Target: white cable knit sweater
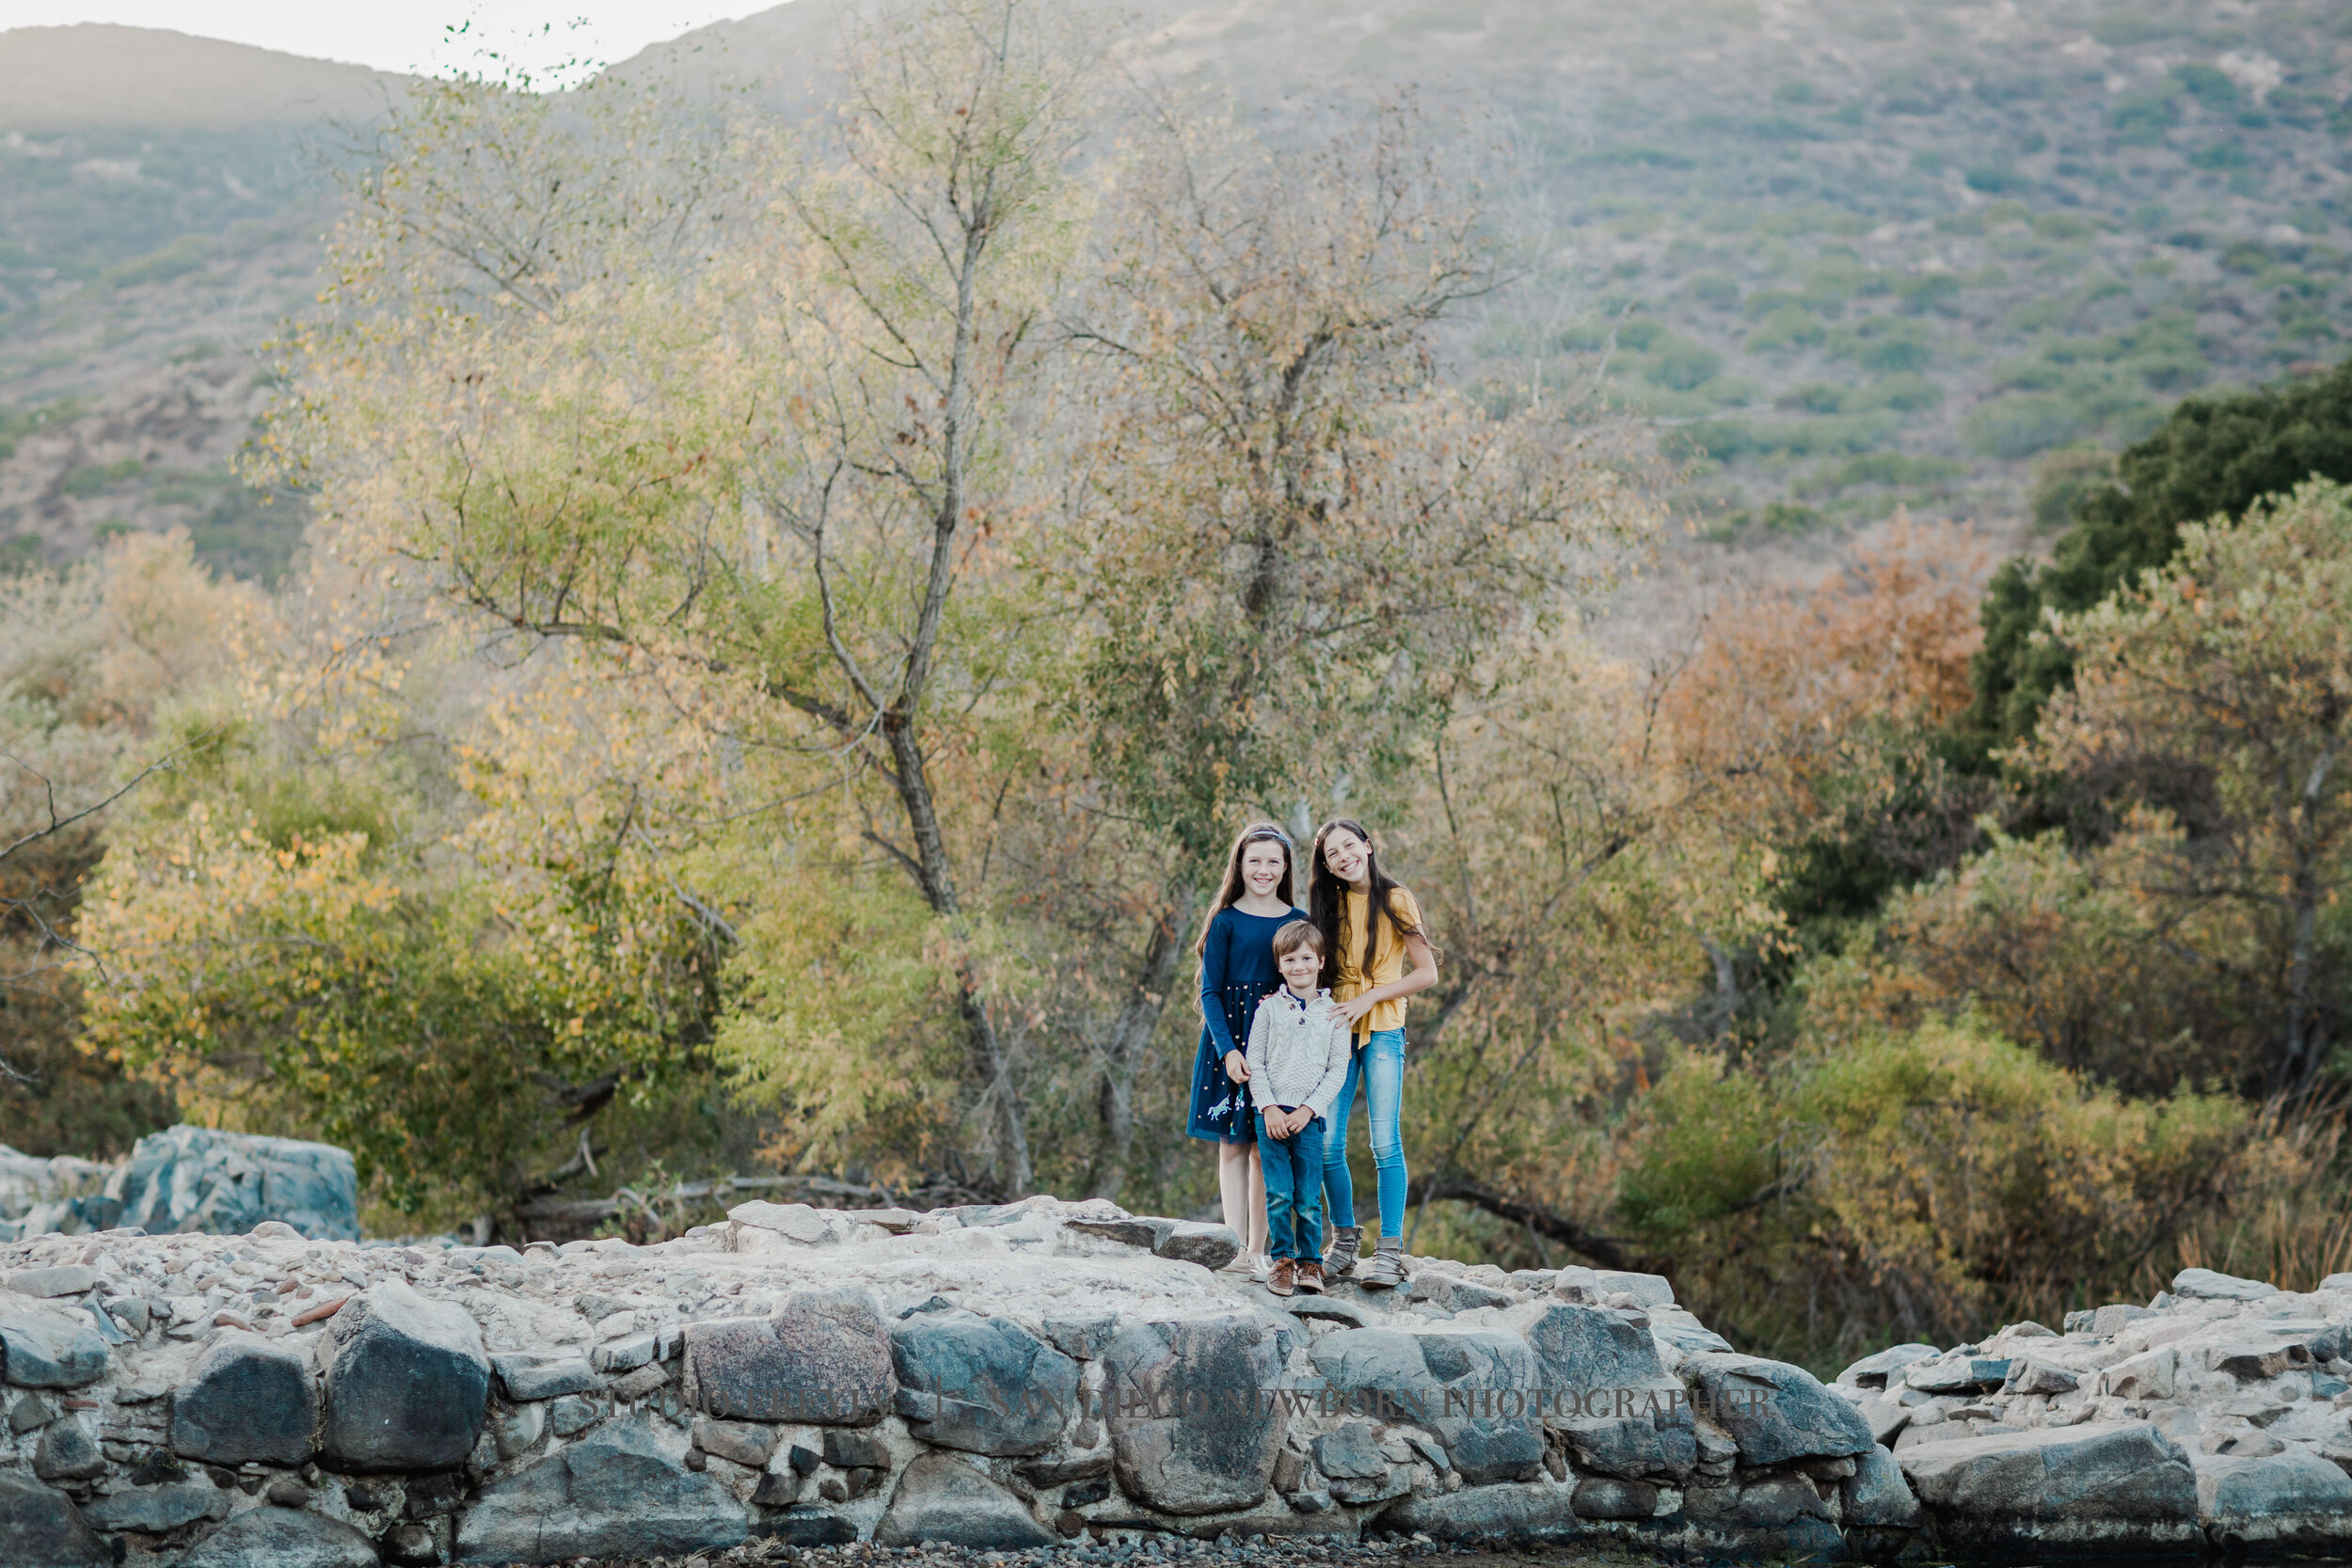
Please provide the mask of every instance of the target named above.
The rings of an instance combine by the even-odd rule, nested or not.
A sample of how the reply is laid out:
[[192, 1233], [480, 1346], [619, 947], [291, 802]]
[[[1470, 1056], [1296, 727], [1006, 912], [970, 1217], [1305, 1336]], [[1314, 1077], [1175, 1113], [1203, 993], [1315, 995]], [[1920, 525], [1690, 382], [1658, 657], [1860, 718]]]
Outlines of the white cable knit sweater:
[[1352, 1042], [1349, 1028], [1326, 990], [1320, 990], [1312, 999], [1302, 1001], [1287, 987], [1258, 1004], [1244, 1057], [1249, 1073], [1252, 1101], [1259, 1110], [1304, 1105], [1327, 1120], [1346, 1078]]

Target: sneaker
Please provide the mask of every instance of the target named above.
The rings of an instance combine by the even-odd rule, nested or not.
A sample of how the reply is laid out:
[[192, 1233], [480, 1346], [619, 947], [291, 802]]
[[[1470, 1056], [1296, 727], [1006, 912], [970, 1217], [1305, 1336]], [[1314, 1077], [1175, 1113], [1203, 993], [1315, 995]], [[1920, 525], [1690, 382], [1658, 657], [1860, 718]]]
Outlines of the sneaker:
[[1266, 1280], [1273, 1261], [1266, 1254], [1249, 1254], [1249, 1272], [1253, 1282], [1263, 1284]]
[[1401, 1251], [1381, 1248], [1356, 1272], [1359, 1283], [1368, 1289], [1392, 1289], [1405, 1283], [1408, 1276]]
[[1244, 1248], [1238, 1250], [1232, 1259], [1223, 1265], [1219, 1272], [1230, 1272], [1239, 1274], [1250, 1274], [1258, 1261], [1255, 1256]]
[[1268, 1291], [1279, 1297], [1291, 1297], [1295, 1291], [1296, 1264], [1294, 1259], [1286, 1258], [1273, 1259], [1265, 1283]]
[[1334, 1227], [1330, 1242], [1325, 1251], [1322, 1261], [1324, 1275], [1330, 1279], [1345, 1278], [1353, 1275], [1358, 1265], [1361, 1232], [1359, 1227]]
[[1320, 1262], [1311, 1259], [1299, 1261], [1295, 1273], [1295, 1283], [1298, 1290], [1319, 1294], [1325, 1291], [1324, 1271]]

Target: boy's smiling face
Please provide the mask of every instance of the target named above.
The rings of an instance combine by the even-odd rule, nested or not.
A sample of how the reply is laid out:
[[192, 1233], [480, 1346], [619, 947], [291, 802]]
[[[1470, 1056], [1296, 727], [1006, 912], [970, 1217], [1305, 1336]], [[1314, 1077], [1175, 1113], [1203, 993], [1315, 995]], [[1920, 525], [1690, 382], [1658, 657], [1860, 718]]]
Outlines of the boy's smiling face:
[[1315, 993], [1321, 968], [1321, 960], [1311, 946], [1303, 942], [1279, 957], [1278, 966], [1291, 990], [1298, 996], [1309, 997]]

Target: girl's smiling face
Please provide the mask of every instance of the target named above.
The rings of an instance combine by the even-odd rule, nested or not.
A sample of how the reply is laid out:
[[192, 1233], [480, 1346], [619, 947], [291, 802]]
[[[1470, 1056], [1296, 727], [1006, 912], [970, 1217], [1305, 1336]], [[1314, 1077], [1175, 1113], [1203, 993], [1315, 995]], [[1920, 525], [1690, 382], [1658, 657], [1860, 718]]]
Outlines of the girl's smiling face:
[[1352, 887], [1360, 888], [1366, 881], [1371, 847], [1355, 833], [1344, 828], [1333, 828], [1327, 832], [1323, 841], [1322, 850], [1325, 862], [1332, 875]]
[[1288, 851], [1279, 842], [1267, 839], [1251, 842], [1244, 847], [1240, 874], [1245, 886], [1252, 895], [1261, 898], [1272, 897], [1288, 868]]

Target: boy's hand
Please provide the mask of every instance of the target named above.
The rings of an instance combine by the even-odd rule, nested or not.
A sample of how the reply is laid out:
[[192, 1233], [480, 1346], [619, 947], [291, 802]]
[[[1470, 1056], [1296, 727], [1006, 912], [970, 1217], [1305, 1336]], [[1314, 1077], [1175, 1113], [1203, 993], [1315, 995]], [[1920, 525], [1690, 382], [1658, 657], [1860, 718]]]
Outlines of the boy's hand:
[[1279, 1129], [1274, 1135], [1286, 1139], [1302, 1131], [1311, 1118], [1311, 1112], [1302, 1107], [1287, 1112], [1276, 1111], [1269, 1114], [1270, 1121], [1279, 1121]]
[[1279, 1141], [1285, 1140], [1291, 1135], [1287, 1114], [1279, 1110], [1270, 1110], [1262, 1114], [1267, 1135]]
[[1224, 1067], [1230, 1080], [1235, 1084], [1246, 1083], [1249, 1077], [1245, 1055], [1239, 1049], [1227, 1052], [1224, 1061]]

